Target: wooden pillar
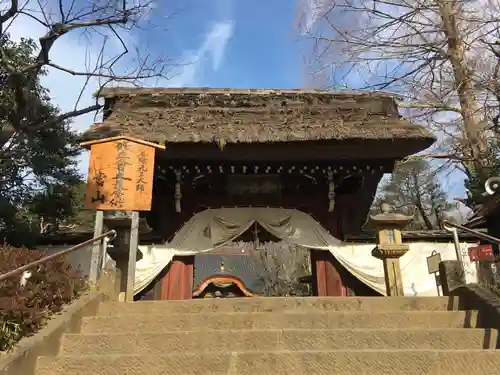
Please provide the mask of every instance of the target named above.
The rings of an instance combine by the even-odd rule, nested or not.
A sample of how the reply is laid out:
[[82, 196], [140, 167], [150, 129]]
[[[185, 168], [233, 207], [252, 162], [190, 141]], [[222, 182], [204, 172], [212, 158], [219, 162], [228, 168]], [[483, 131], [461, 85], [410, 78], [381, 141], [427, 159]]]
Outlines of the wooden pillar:
[[335, 258], [329, 251], [319, 250], [311, 250], [311, 259], [313, 278], [313, 291], [316, 296], [341, 296], [345, 295], [345, 289], [343, 285], [342, 279], [340, 274], [335, 266], [336, 262]]
[[139, 242], [139, 212], [133, 210], [131, 218], [131, 227], [130, 234], [129, 251], [127, 268], [126, 283], [126, 289], [125, 302], [134, 302], [135, 273], [136, 269], [137, 254]]
[[[96, 284], [101, 271], [100, 269], [102, 262], [102, 258], [106, 249], [104, 249], [104, 245], [105, 241], [101, 240], [93, 243], [92, 248], [91, 261], [89, 275], [89, 280], [92, 284]], [[103, 234], [103, 210], [97, 210], [96, 213], [94, 231], [94, 238], [99, 236]]]
[[194, 264], [194, 256], [175, 256], [169, 266], [168, 271], [162, 282], [161, 293], [161, 300], [183, 300], [192, 298], [193, 288]]

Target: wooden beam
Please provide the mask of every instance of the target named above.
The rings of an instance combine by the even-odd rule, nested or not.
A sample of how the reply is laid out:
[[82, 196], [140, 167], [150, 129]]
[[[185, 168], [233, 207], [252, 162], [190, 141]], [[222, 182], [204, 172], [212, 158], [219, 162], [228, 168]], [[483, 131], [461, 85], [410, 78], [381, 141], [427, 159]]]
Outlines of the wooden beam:
[[206, 160], [234, 162], [264, 162], [279, 161], [296, 162], [345, 161], [357, 160], [369, 162], [373, 159], [389, 159], [393, 162], [421, 150], [422, 146], [417, 142], [409, 140], [400, 140], [396, 142], [388, 140], [347, 140], [343, 141], [315, 141], [271, 143], [227, 144], [222, 150], [216, 144], [192, 143], [169, 143], [167, 148], [158, 156], [162, 159], [173, 161], [182, 159], [195, 161]]
[[79, 143], [81, 147], [89, 149], [93, 145], [104, 143], [112, 142], [120, 140], [125, 140], [140, 144], [147, 146], [153, 147], [158, 149], [165, 150], [165, 146], [163, 145], [128, 136], [113, 136], [115, 137], [101, 138], [103, 139], [92, 140]]

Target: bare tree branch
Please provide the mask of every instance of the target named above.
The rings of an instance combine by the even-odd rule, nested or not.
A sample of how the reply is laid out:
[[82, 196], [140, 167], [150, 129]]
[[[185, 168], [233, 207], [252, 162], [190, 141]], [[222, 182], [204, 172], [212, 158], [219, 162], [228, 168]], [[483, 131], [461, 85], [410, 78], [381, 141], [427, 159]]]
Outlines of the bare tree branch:
[[[32, 158], [23, 155], [22, 150], [40, 150], [39, 133], [58, 129], [67, 129], [71, 121], [85, 114], [93, 114], [95, 119], [99, 116], [103, 105], [98, 95], [90, 100], [89, 91], [99, 94], [104, 87], [118, 83], [122, 85], [140, 85], [157, 84], [152, 79], [156, 81], [169, 79], [170, 71], [177, 66], [160, 51], [156, 50], [154, 54], [148, 49], [148, 35], [158, 38], [164, 28], [165, 17], [158, 26], [150, 17], [154, 9], [154, 0], [91, 0], [84, 2], [73, 0], [0, 0], [0, 93], [3, 105], [0, 126], [0, 196], [7, 196], [4, 191], [12, 191], [11, 186], [34, 186], [42, 176], [33, 176]], [[61, 109], [53, 108], [49, 94], [42, 86], [41, 77], [55, 73], [68, 77], [67, 87], [76, 101]], [[81, 63], [71, 56], [66, 60], [59, 50], [62, 43], [78, 43], [74, 50], [83, 56]], [[13, 29], [21, 38], [12, 41], [8, 32]], [[75, 152], [72, 145], [66, 147], [74, 159]], [[68, 134], [68, 142], [72, 141], [72, 132], [61, 133]], [[137, 32], [141, 33], [141, 38], [134, 38]], [[20, 60], [19, 48], [24, 49]], [[37, 36], [33, 30], [41, 30]], [[28, 29], [25, 24], [35, 26]]]
[[[148, 0], [133, 2], [125, 0], [118, 2], [110, 0], [94, 0], [78, 9], [74, 0], [67, 5], [61, 0], [45, 2], [27, 0], [26, 4], [21, 7], [17, 0], [10, 0], [10, 7], [0, 15], [0, 37], [4, 36], [5, 26], [9, 26], [19, 17], [28, 17], [43, 26], [48, 30], [38, 38], [39, 48], [38, 56], [33, 63], [20, 66], [14, 65], [1, 47], [0, 50], [0, 66], [9, 74], [8, 81], [15, 94], [16, 100], [15, 112], [10, 116], [12, 131], [28, 132], [36, 129], [42, 124], [29, 124], [25, 121], [28, 108], [28, 95], [37, 79], [47, 69], [54, 69], [75, 76], [87, 77], [84, 87], [95, 85], [99, 79], [108, 85], [114, 82], [131, 83], [148, 80], [152, 78], [167, 78], [169, 60], [163, 58], [153, 59], [151, 55], [126, 43], [114, 27], [119, 27], [128, 30], [140, 28], [153, 3]], [[56, 42], [63, 36], [78, 31], [89, 35], [101, 36], [103, 41], [99, 58], [95, 62], [95, 67], [80, 71], [51, 59], [51, 51]], [[101, 107], [98, 102], [94, 105], [83, 108], [76, 108], [83, 92], [81, 92], [74, 109], [59, 116], [57, 120], [67, 120], [94, 111], [98, 111]], [[111, 38], [115, 38], [122, 49], [112, 57], [109, 53], [107, 41]], [[131, 50], [135, 50], [137, 57], [128, 57]], [[103, 87], [101, 82], [96, 91]], [[126, 63], [125, 58], [132, 59]], [[119, 69], [125, 73], [118, 73]]]
[[18, 11], [18, 0], [11, 0], [11, 5], [9, 9], [3, 14], [0, 14], [0, 37], [3, 33], [3, 25], [8, 21], [15, 16]]
[[[325, 88], [344, 88], [367, 90], [384, 90], [393, 92], [404, 97], [404, 102], [400, 106], [402, 113], [414, 121], [425, 125], [439, 135], [440, 141], [434, 150], [439, 156], [448, 155], [453, 162], [448, 165], [479, 173], [488, 169], [490, 165], [492, 152], [488, 140], [493, 136], [491, 129], [498, 128], [500, 103], [500, 0], [475, 0], [466, 2], [451, 0], [330, 0], [318, 2], [305, 1], [304, 10], [299, 27], [311, 46], [309, 65], [312, 72]], [[313, 9], [311, 3], [320, 4]]]
[[[407, 214], [416, 216], [410, 226], [413, 229], [437, 229], [439, 226], [439, 217], [442, 212], [451, 210], [451, 205], [446, 201], [446, 196], [437, 177], [437, 173], [425, 159], [411, 159], [398, 163], [395, 168], [394, 172], [389, 180], [381, 186], [381, 190], [376, 200], [377, 203], [383, 201], [389, 203]], [[377, 205], [371, 210], [376, 210]]]

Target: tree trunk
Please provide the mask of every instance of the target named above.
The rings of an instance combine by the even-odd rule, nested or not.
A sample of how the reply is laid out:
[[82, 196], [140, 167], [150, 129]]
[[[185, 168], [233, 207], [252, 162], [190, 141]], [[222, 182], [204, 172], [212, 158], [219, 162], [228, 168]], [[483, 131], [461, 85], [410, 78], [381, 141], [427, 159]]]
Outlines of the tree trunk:
[[472, 73], [467, 66], [463, 41], [460, 36], [458, 28], [457, 15], [460, 12], [457, 6], [459, 1], [440, 1], [439, 4], [440, 15], [442, 20], [442, 29], [447, 38], [448, 52], [448, 57], [453, 69], [455, 84], [460, 104], [464, 125], [464, 130], [468, 143], [473, 161], [467, 166], [473, 170], [480, 171], [483, 164], [483, 160], [486, 150], [486, 146], [482, 136], [481, 131], [484, 126], [478, 114], [479, 108], [472, 80]]
[[424, 209], [422, 205], [420, 204], [416, 204], [416, 206], [427, 228], [427, 229], [431, 230], [435, 228], [434, 227], [431, 222]]

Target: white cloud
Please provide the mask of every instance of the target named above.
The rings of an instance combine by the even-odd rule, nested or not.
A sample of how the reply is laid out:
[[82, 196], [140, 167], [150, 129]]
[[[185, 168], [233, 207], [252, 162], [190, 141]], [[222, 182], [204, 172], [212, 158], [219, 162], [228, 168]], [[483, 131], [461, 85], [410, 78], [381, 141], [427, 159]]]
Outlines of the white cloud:
[[320, 19], [331, 6], [333, 2], [330, 0], [301, 0], [302, 18], [300, 28], [302, 34], [305, 34], [311, 30], [319, 19]]
[[233, 34], [233, 21], [222, 21], [214, 24], [209, 31], [205, 34], [203, 43], [195, 51], [187, 51], [184, 55], [181, 65], [174, 74], [173, 78], [167, 82], [167, 86], [172, 87], [200, 86], [202, 79], [200, 72], [208, 62], [211, 66], [213, 71], [217, 71], [220, 67], [221, 63], [223, 59], [226, 47]]

